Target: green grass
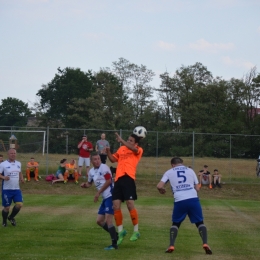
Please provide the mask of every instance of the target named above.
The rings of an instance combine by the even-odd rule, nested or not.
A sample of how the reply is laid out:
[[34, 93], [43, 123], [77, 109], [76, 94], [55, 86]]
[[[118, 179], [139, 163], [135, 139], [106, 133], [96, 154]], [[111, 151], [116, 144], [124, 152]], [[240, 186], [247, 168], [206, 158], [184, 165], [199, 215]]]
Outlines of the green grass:
[[[171, 216], [173, 204], [173, 198], [168, 185], [166, 195], [160, 195], [156, 188], [159, 178], [170, 166], [170, 158], [143, 158], [138, 166], [137, 179], [137, 189], [138, 199], [135, 204], [139, 214], [139, 223], [141, 238], [135, 242], [128, 241], [133, 229], [128, 212], [124, 203], [122, 206], [124, 218], [124, 225], [128, 233], [119, 250], [108, 252], [102, 249], [110, 244], [110, 236], [96, 224], [96, 216], [99, 205], [93, 202], [95, 191], [94, 186], [90, 189], [83, 189], [71, 182], [67, 184], [59, 183], [52, 185], [43, 179], [39, 182], [32, 181], [21, 185], [24, 197], [24, 206], [16, 218], [18, 226], [14, 227], [9, 224], [7, 228], [0, 227], [1, 231], [0, 235], [1, 245], [0, 259], [41, 259], [150, 259], [235, 259], [259, 259], [260, 251], [259, 242], [260, 224], [260, 197], [259, 186], [260, 180], [255, 175], [255, 160], [237, 160], [232, 163], [232, 178], [230, 183], [229, 168], [229, 161], [225, 159], [207, 158], [196, 158], [194, 168], [197, 173], [203, 164], [209, 164], [211, 169], [218, 168], [223, 175], [223, 179], [226, 183], [223, 187], [210, 190], [207, 186], [203, 186], [199, 193], [203, 209], [206, 225], [208, 229], [208, 241], [213, 251], [213, 256], [205, 255], [197, 229], [186, 219], [180, 228], [176, 244], [176, 250], [171, 254], [164, 254], [169, 242], [169, 230], [171, 223]], [[58, 162], [65, 155], [49, 155], [51, 169], [56, 169]], [[17, 159], [25, 162], [29, 155], [19, 155]], [[45, 161], [40, 161], [41, 173], [44, 173]], [[184, 163], [191, 166], [191, 158], [184, 158]], [[23, 162], [23, 173], [25, 167]]]
[[[124, 224], [128, 234], [118, 250], [106, 252], [103, 248], [111, 243], [109, 235], [96, 224], [96, 215], [99, 204], [93, 203], [94, 189], [84, 190], [85, 195], [70, 195], [66, 194], [60, 195], [51, 194], [47, 195], [40, 195], [24, 194], [24, 207], [17, 217], [17, 226], [13, 227], [8, 223], [8, 228], [1, 228], [1, 259], [134, 259], [204, 259], [209, 258], [202, 249], [201, 240], [195, 225], [190, 224], [188, 218], [183, 222], [175, 245], [177, 250], [171, 254], [165, 254], [164, 250], [168, 247], [169, 231], [173, 201], [170, 194], [165, 195], [145, 196], [139, 197], [136, 204], [139, 214], [139, 222], [141, 237], [138, 241], [134, 242], [129, 241], [132, 230], [129, 214], [123, 204]], [[253, 200], [202, 198], [201, 202], [203, 207], [205, 222], [208, 228], [208, 239], [213, 251], [212, 259], [257, 259], [260, 254], [259, 240], [260, 224], [260, 201]], [[50, 187], [57, 190], [61, 187]], [[76, 188], [70, 184], [71, 188]]]

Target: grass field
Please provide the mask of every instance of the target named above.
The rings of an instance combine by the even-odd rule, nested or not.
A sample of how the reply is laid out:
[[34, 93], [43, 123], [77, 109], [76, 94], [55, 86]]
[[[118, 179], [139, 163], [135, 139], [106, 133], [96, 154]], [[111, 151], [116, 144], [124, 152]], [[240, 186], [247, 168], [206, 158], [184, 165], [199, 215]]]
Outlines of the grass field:
[[[165, 254], [164, 251], [167, 247], [169, 242], [169, 230], [171, 223], [171, 217], [173, 201], [169, 186], [165, 195], [160, 195], [155, 187], [161, 176], [156, 177], [154, 165], [156, 158], [143, 158], [138, 168], [137, 183], [138, 199], [135, 203], [139, 213], [139, 223], [141, 235], [140, 239], [135, 242], [129, 241], [132, 230], [132, 225], [125, 205], [123, 205], [124, 224], [128, 234], [118, 250], [106, 252], [103, 248], [110, 244], [109, 235], [95, 224], [96, 215], [99, 204], [94, 204], [93, 199], [95, 191], [94, 187], [87, 189], [82, 189], [70, 181], [66, 186], [62, 183], [51, 185], [43, 179], [37, 183], [33, 181], [21, 185], [24, 197], [24, 207], [17, 217], [17, 226], [13, 227], [9, 224], [7, 228], [1, 228], [1, 246], [0, 259], [150, 259], [254, 259], [259, 259], [260, 251], [259, 242], [260, 224], [260, 203], [259, 180], [254, 176], [255, 160], [237, 160], [236, 166], [233, 170], [238, 180], [246, 179], [246, 183], [241, 183], [230, 182], [226, 179], [222, 189], [218, 188], [211, 190], [204, 185], [199, 193], [203, 209], [206, 225], [208, 229], [208, 241], [213, 251], [213, 256], [205, 255], [197, 229], [186, 219], [182, 225], [175, 245], [176, 249], [172, 254]], [[222, 174], [227, 163], [225, 160], [205, 159], [201, 158], [196, 161], [197, 168], [204, 164], [212, 165], [216, 163]], [[169, 158], [161, 158], [156, 164], [162, 173], [169, 168]], [[184, 158], [185, 162], [190, 165], [189, 158]], [[252, 175], [248, 176], [249, 169], [252, 168]], [[55, 155], [51, 161], [57, 162]]]

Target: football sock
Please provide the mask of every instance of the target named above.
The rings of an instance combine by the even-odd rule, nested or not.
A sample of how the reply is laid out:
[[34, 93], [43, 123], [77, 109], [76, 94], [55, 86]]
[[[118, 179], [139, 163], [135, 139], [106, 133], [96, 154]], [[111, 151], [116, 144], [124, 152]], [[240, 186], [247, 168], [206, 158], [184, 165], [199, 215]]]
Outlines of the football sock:
[[198, 228], [198, 230], [203, 242], [203, 244], [207, 244], [207, 229], [205, 225], [203, 224], [201, 224]]
[[15, 206], [14, 205], [12, 212], [9, 217], [11, 219], [12, 219], [17, 215], [20, 210], [21, 209], [17, 207]]
[[30, 180], [30, 170], [28, 168], [26, 171], [26, 175], [29, 182]]
[[108, 226], [106, 222], [105, 222], [103, 226], [102, 227], [105, 231], [109, 232]]
[[117, 243], [117, 235], [116, 230], [114, 225], [108, 227], [108, 231], [110, 235], [112, 241], [112, 245], [116, 245]]
[[7, 212], [3, 210], [2, 209], [2, 213], [3, 221], [6, 222], [9, 212]]
[[34, 174], [35, 172], [35, 180], [38, 180], [38, 168], [36, 168]]
[[118, 226], [122, 225], [123, 221], [123, 217], [121, 209], [117, 210], [114, 210], [114, 216], [117, 227]]
[[75, 180], [76, 181], [78, 181], [78, 172], [76, 170], [74, 174]]
[[178, 234], [178, 227], [176, 226], [172, 226], [170, 229], [170, 245], [173, 246], [174, 246], [175, 241]]
[[136, 209], [132, 209], [130, 212], [131, 219], [134, 226], [138, 224], [138, 214]]

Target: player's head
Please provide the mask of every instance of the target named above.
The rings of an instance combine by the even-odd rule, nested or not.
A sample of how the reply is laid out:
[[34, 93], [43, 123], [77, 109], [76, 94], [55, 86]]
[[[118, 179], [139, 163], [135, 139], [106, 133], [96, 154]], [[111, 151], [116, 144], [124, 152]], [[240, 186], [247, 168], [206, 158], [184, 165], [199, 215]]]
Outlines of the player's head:
[[93, 164], [94, 168], [98, 168], [101, 164], [101, 161], [100, 156], [97, 152], [93, 152], [91, 155], [91, 163]]
[[104, 140], [106, 137], [105, 133], [102, 133], [101, 135], [101, 139]]
[[214, 169], [214, 173], [218, 173], [218, 169]]
[[75, 159], [71, 159], [70, 164], [72, 164], [72, 165], [76, 163]]
[[208, 167], [208, 165], [204, 165], [204, 168], [207, 169]]
[[127, 142], [129, 142], [133, 144], [139, 144], [139, 143], [142, 138], [141, 138], [134, 134], [131, 134], [128, 139]]
[[8, 159], [11, 161], [15, 161], [16, 157], [16, 150], [12, 148], [8, 150]]
[[32, 162], [34, 162], [35, 158], [33, 157], [31, 157], [30, 160]]
[[171, 165], [173, 166], [178, 165], [183, 163], [183, 160], [179, 157], [173, 157], [171, 160]]

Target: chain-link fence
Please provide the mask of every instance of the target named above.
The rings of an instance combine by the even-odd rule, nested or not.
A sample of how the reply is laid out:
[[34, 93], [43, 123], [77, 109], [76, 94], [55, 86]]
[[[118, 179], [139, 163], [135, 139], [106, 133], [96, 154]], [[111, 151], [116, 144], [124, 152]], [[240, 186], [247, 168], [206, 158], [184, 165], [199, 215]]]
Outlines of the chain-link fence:
[[[148, 131], [148, 136], [140, 142], [144, 150], [143, 158], [140, 164], [140, 171], [149, 171], [158, 179], [166, 169], [170, 168], [170, 158], [174, 156], [179, 156], [184, 158], [184, 163], [194, 169], [197, 174], [204, 164], [207, 164], [212, 172], [215, 167], [221, 172], [225, 181], [234, 182], [260, 182], [256, 177], [256, 160], [260, 154], [259, 143], [260, 145], [260, 135], [218, 134], [187, 132], [168, 132]], [[65, 157], [72, 157], [77, 158], [78, 152], [77, 146], [83, 134], [87, 135], [89, 141], [95, 146], [96, 141], [100, 139], [101, 133], [105, 133], [112, 152], [118, 149], [120, 144], [115, 140], [115, 133], [117, 130], [125, 141], [132, 132], [131, 130], [78, 129], [53, 128], [13, 127], [0, 127], [0, 155], [9, 149], [11, 143], [15, 143], [17, 149], [20, 156], [18, 159], [25, 165], [30, 157], [35, 157], [40, 164], [40, 171], [45, 174], [53, 173], [59, 164], [60, 160]], [[11, 136], [15, 136], [15, 140], [10, 140]], [[142, 168], [142, 161], [145, 163]]]

